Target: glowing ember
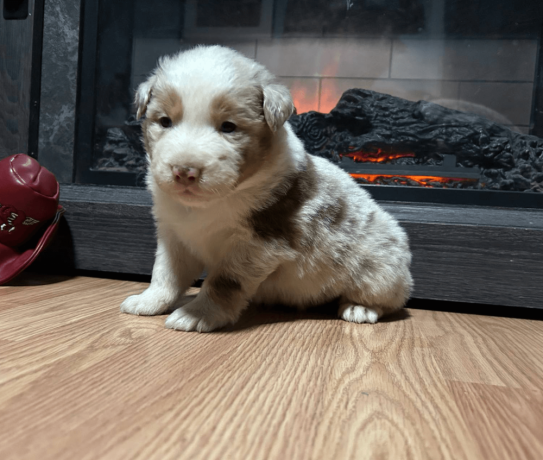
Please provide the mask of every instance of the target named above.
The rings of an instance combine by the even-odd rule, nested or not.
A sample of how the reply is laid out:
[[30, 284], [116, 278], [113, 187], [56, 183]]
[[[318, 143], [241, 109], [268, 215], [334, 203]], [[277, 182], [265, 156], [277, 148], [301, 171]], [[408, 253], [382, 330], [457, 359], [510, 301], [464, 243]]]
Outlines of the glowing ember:
[[360, 179], [364, 182], [370, 184], [380, 184], [384, 182], [389, 183], [389, 185], [415, 185], [417, 184], [426, 187], [434, 187], [441, 183], [445, 189], [449, 185], [465, 185], [477, 183], [479, 179], [469, 178], [462, 178], [415, 175], [409, 175], [401, 176], [397, 175], [375, 174], [357, 174], [354, 173], [350, 175], [356, 179]]
[[375, 152], [353, 152], [340, 155], [352, 158], [356, 162], [386, 163], [399, 158], [410, 157], [415, 157], [415, 154], [412, 152], [392, 152], [388, 153], [384, 152], [380, 148]]

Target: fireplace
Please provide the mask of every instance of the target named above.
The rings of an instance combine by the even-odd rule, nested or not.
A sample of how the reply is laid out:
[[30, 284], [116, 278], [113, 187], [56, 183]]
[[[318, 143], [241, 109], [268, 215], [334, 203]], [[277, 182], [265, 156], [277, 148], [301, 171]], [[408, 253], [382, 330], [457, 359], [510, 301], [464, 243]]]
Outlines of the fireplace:
[[[0, 133], [0, 156], [19, 152], [22, 122], [9, 114], [30, 115], [40, 134], [26, 140], [39, 148], [27, 150], [61, 181], [61, 200], [66, 209], [60, 235], [44, 264], [46, 271], [69, 260], [74, 269], [150, 275], [156, 247], [150, 195], [144, 188], [145, 158], [140, 139], [141, 131], [132, 106], [134, 90], [148, 75], [160, 56], [202, 44], [227, 45], [267, 66], [291, 92], [298, 112], [289, 121], [312, 155], [324, 156], [345, 170], [401, 222], [410, 236], [417, 298], [540, 307], [543, 251], [542, 151], [543, 131], [543, 2], [531, 0], [377, 0], [365, 1], [291, 0], [205, 1], [162, 0], [159, 7], [145, 0], [49, 0], [40, 16], [42, 1], [32, 0], [26, 24], [36, 34], [32, 49], [21, 62], [21, 69], [32, 69], [32, 96], [16, 101], [10, 89], [5, 130]], [[8, 55], [21, 56], [19, 40], [9, 41], [20, 34], [0, 34], [1, 46], [8, 39]], [[0, 70], [0, 85], [10, 88], [15, 73]], [[25, 25], [25, 21], [12, 21], [12, 27]]]
[[[289, 121], [309, 152], [327, 158], [348, 172], [378, 199], [388, 200], [532, 207], [543, 206], [541, 155], [541, 137], [543, 133], [543, 72], [540, 23], [543, 19], [543, 6], [531, 2], [513, 7], [513, 0], [501, 0], [498, 8], [489, 0], [477, 0], [483, 8], [487, 3], [492, 13], [479, 19], [472, 16], [474, 10], [464, 0], [435, 0], [426, 5], [418, 0], [395, 2], [312, 2], [313, 8], [306, 10], [302, 0], [275, 1], [255, 0], [238, 7], [236, 2], [224, 2], [214, 18], [213, 2], [165, 1], [161, 10], [151, 9], [144, 1], [88, 2], [84, 3], [77, 133], [74, 162], [56, 173], [62, 177], [75, 171], [75, 182], [82, 184], [144, 186], [146, 162], [140, 139], [140, 122], [135, 119], [132, 103], [134, 89], [145, 79], [161, 55], [187, 49], [199, 43], [219, 43], [231, 47], [267, 66], [290, 90], [298, 113]], [[221, 16], [223, 9], [235, 10], [231, 17]], [[512, 27], [512, 19], [525, 25]], [[461, 18], [471, 18], [467, 25]]]

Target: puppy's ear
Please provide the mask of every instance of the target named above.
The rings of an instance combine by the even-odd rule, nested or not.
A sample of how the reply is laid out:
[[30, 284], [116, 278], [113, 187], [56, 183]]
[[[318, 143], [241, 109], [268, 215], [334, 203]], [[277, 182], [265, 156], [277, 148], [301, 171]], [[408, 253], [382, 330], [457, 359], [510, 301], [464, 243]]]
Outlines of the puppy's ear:
[[142, 117], [145, 113], [150, 99], [152, 94], [152, 90], [154, 85], [156, 81], [156, 76], [153, 75], [147, 80], [139, 85], [135, 95], [135, 99], [134, 103], [137, 110], [136, 118], [138, 119]]
[[289, 90], [284, 85], [272, 84], [264, 87], [263, 90], [263, 107], [265, 120], [274, 133], [285, 123], [295, 110], [293, 102]]

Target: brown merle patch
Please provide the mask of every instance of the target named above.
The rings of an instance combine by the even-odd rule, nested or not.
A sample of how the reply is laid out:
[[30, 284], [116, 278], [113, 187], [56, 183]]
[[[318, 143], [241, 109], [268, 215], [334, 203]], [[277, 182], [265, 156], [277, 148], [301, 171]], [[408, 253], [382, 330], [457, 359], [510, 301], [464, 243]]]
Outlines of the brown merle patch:
[[146, 152], [152, 157], [154, 145], [160, 136], [151, 136], [149, 129], [153, 123], [159, 123], [161, 117], [169, 117], [174, 125], [180, 123], [183, 117], [183, 113], [184, 109], [181, 97], [173, 88], [164, 88], [162, 89], [153, 89], [152, 99], [146, 111], [146, 117], [142, 124], [142, 129], [144, 145]]
[[273, 203], [255, 212], [249, 217], [249, 223], [256, 235], [265, 240], [281, 239], [287, 241], [292, 248], [300, 248], [303, 233], [297, 220], [298, 214], [304, 203], [316, 193], [317, 182], [315, 169], [311, 159], [307, 155], [307, 163], [304, 169], [287, 178], [285, 183], [277, 189], [273, 197]]
[[209, 290], [209, 294], [212, 300], [217, 304], [228, 310], [234, 310], [237, 306], [241, 306], [241, 299], [243, 291], [241, 283], [236, 278], [224, 274], [212, 276], [206, 280], [207, 285]]
[[388, 236], [389, 237], [386, 237], [384, 243], [383, 241], [382, 248], [384, 248], [386, 250], [390, 250], [395, 247], [398, 246], [399, 242], [399, 240], [394, 236]]
[[317, 211], [316, 215], [314, 216], [313, 223], [314, 229], [317, 230], [322, 224], [329, 228], [337, 227], [343, 223], [347, 214], [347, 204], [343, 198], [338, 198], [334, 203], [322, 205]]
[[234, 123], [237, 127], [234, 132], [226, 135], [226, 139], [235, 144], [243, 159], [240, 165], [240, 173], [238, 184], [246, 180], [256, 173], [264, 164], [271, 149], [273, 138], [273, 133], [265, 121], [263, 109], [263, 96], [262, 89], [258, 87], [237, 88], [229, 93], [217, 96], [211, 104], [211, 121], [219, 132], [223, 122], [228, 121]]
[[365, 257], [361, 262], [361, 268], [366, 271], [372, 272], [377, 270], [378, 266], [376, 262], [372, 259], [368, 257]]
[[169, 117], [174, 125], [180, 123], [183, 117], [184, 109], [180, 94], [172, 88], [167, 87], [162, 89], [155, 89], [152, 96], [155, 100], [149, 108], [150, 110], [147, 114], [147, 118], [149, 118], [156, 122], [158, 122], [161, 117], [165, 116]]

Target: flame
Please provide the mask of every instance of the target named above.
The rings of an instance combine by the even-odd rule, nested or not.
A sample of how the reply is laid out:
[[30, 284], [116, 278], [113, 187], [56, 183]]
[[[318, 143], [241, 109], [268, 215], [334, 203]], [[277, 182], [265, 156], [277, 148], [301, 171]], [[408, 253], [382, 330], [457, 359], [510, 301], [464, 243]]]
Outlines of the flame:
[[[445, 177], [426, 175], [403, 175], [381, 174], [367, 174], [351, 173], [351, 176], [356, 179], [360, 179], [370, 184], [382, 184], [395, 185], [411, 185], [415, 182], [424, 187], [434, 187], [436, 182], [442, 184], [444, 188], [451, 185], [477, 183], [479, 179], [473, 178], [467, 178]], [[386, 152], [379, 148], [375, 152], [359, 151], [341, 154], [340, 156], [346, 156], [352, 158], [355, 162], [378, 163], [385, 163], [400, 158], [411, 157], [415, 157], [415, 153], [411, 152]], [[355, 146], [349, 146], [349, 150], [354, 150]]]
[[442, 183], [445, 187], [454, 183], [474, 183], [478, 181], [478, 179], [472, 178], [461, 178], [418, 175], [405, 175], [405, 176], [381, 174], [364, 174], [352, 173], [351, 176], [356, 179], [362, 179], [371, 184], [379, 183], [380, 178], [388, 179], [393, 178], [398, 185], [409, 185], [408, 180], [414, 181], [425, 187], [433, 187], [432, 183]]
[[321, 84], [319, 112], [324, 113], [328, 113], [334, 108], [335, 108], [343, 93], [349, 87], [344, 87], [344, 84], [336, 78], [323, 78]]
[[349, 88], [344, 88], [345, 85], [342, 80], [338, 80], [337, 77], [340, 64], [341, 52], [341, 48], [333, 57], [329, 56], [330, 62], [326, 65], [324, 67], [320, 74], [321, 78], [321, 84], [320, 95], [319, 112], [324, 113], [329, 113], [337, 104], [343, 92]]
[[319, 103], [318, 92], [318, 81], [317, 83], [307, 80], [296, 80], [290, 85], [290, 90], [294, 105], [298, 114], [318, 110]]
[[356, 162], [386, 163], [386, 162], [400, 158], [409, 157], [415, 157], [415, 154], [412, 152], [401, 152], [389, 153], [383, 152], [380, 148], [375, 152], [364, 152], [360, 151], [344, 154], [339, 155], [342, 156], [346, 156], [352, 158]]

